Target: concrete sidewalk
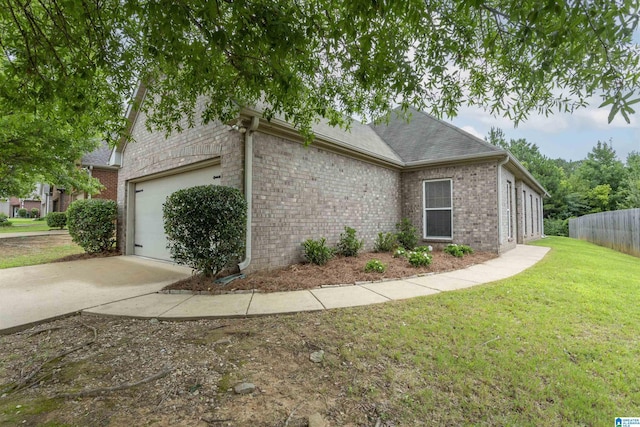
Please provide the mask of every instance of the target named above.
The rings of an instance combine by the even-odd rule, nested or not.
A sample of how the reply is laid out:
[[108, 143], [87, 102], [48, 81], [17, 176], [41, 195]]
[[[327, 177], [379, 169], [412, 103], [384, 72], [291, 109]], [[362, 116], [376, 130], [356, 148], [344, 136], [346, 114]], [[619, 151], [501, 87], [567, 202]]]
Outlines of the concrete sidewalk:
[[141, 296], [156, 292], [171, 283], [190, 276], [192, 269], [130, 256], [118, 256], [60, 263], [44, 264], [26, 267], [0, 269], [0, 335], [29, 327], [34, 324], [73, 314], [88, 308]]
[[251, 293], [220, 295], [201, 295], [153, 293], [96, 306], [83, 310], [83, 313], [136, 318], [156, 318], [160, 320], [181, 320], [228, 317], [240, 317], [312, 311], [366, 305], [427, 295], [466, 288], [506, 278], [519, 273], [535, 264], [545, 256], [550, 248], [520, 245], [495, 259], [465, 269], [440, 274], [367, 284], [329, 287], [300, 291], [273, 293]]
[[[30, 237], [35, 236], [58, 235], [68, 235], [68, 230], [65, 229], [61, 230], [57, 230], [41, 231], [16, 231], [9, 233], [0, 233], [0, 239], [5, 238]], [[20, 229], [18, 227], [13, 227], [12, 230]]]

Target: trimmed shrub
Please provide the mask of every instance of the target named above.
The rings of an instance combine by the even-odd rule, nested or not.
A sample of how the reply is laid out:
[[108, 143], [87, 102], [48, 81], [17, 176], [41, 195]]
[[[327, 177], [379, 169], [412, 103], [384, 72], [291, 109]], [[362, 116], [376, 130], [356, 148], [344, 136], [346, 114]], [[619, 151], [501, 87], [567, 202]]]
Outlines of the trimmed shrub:
[[418, 241], [417, 230], [410, 221], [406, 217], [400, 221], [402, 222], [396, 224], [396, 231], [397, 229], [396, 238], [398, 243], [407, 250], [413, 250], [416, 246]]
[[112, 200], [100, 199], [83, 199], [72, 202], [67, 211], [67, 224], [72, 240], [84, 249], [88, 253], [95, 253], [104, 252], [110, 250], [115, 243], [115, 235], [117, 212], [116, 202]]
[[466, 245], [449, 244], [444, 248], [444, 252], [456, 257], [462, 257], [467, 254], [471, 254], [474, 252], [472, 248]]
[[27, 214], [28, 212], [26, 208], [21, 208], [17, 210], [18, 217], [23, 218], [27, 218], [28, 215]]
[[40, 214], [40, 210], [37, 208], [32, 208], [30, 211], [30, 217], [33, 218], [39, 218]]
[[379, 232], [374, 244], [374, 252], [390, 252], [394, 249], [397, 244], [396, 235], [390, 232], [385, 233]]
[[384, 273], [386, 270], [386, 265], [384, 264], [379, 260], [375, 259], [372, 259], [367, 262], [365, 266], [364, 271], [368, 273], [375, 272], [380, 273]]
[[241, 192], [231, 187], [211, 185], [203, 185], [179, 190], [168, 196], [163, 206], [164, 228], [168, 241], [167, 247], [176, 263], [186, 265], [210, 278], [239, 261], [244, 254], [247, 211], [247, 204]]
[[325, 265], [334, 255], [336, 251], [332, 248], [326, 246], [326, 240], [324, 237], [318, 240], [309, 239], [303, 242], [304, 254], [307, 260], [312, 263], [318, 265]]
[[355, 257], [363, 246], [365, 241], [356, 239], [356, 230], [352, 228], [345, 226], [344, 231], [341, 235], [337, 246], [337, 250], [339, 254], [347, 257]]
[[427, 266], [431, 264], [432, 260], [431, 256], [425, 252], [416, 251], [408, 252], [408, 260], [410, 264], [414, 267], [422, 267]]
[[551, 236], [558, 236], [569, 237], [569, 219], [550, 219], [546, 218], [548, 219], [544, 219], [544, 234]]
[[10, 222], [9, 221], [8, 216], [4, 213], [0, 212], [0, 227], [8, 227], [14, 225]]
[[65, 212], [50, 212], [46, 217], [47, 225], [51, 228], [58, 228], [62, 229], [66, 226], [67, 222], [67, 217]]

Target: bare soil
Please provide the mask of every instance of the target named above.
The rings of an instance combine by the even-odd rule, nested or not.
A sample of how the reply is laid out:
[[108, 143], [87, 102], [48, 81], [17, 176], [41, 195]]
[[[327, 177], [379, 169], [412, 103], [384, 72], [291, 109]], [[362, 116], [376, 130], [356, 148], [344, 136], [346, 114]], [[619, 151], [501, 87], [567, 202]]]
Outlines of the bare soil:
[[73, 244], [70, 235], [58, 234], [51, 234], [53, 235], [31, 236], [4, 238], [0, 238], [0, 254], [5, 255], [17, 256], [22, 255], [27, 255], [35, 253], [42, 249], [51, 247], [68, 245]]
[[[434, 251], [432, 255], [432, 264], [427, 267], [412, 267], [405, 258], [395, 258], [389, 253], [363, 253], [356, 257], [336, 257], [323, 266], [308, 263], [296, 264], [283, 268], [253, 273], [242, 279], [235, 280], [226, 285], [214, 283], [215, 278], [208, 278], [202, 275], [195, 275], [191, 277], [167, 286], [164, 290], [188, 290], [196, 292], [206, 292], [214, 294], [221, 294], [244, 290], [258, 290], [262, 292], [290, 291], [316, 288], [321, 286], [387, 280], [434, 273], [440, 273], [464, 268], [481, 263], [496, 257], [495, 253], [483, 252], [475, 252], [462, 258], [457, 258], [440, 251]], [[367, 273], [363, 270], [367, 262], [372, 259], [377, 259], [387, 266], [385, 273]]]

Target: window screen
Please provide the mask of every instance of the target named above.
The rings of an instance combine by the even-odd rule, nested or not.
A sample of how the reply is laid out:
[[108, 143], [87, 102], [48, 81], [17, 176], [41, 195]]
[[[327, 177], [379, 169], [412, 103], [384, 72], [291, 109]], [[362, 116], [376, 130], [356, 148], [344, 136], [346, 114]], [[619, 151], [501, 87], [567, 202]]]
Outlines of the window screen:
[[448, 180], [424, 181], [424, 238], [437, 238], [452, 239], [452, 185], [451, 180], [447, 179]]

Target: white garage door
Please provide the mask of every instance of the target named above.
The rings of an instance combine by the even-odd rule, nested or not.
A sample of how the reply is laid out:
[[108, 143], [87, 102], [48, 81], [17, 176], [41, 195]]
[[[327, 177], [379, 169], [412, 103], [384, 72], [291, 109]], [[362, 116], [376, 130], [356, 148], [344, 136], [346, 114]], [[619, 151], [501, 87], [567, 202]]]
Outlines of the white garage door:
[[162, 207], [168, 195], [180, 189], [201, 185], [215, 184], [219, 183], [220, 179], [213, 179], [220, 176], [220, 166], [216, 165], [137, 183], [135, 185], [134, 226], [134, 254], [142, 256], [164, 260], [171, 260], [170, 254], [167, 248], [167, 241], [164, 231]]

